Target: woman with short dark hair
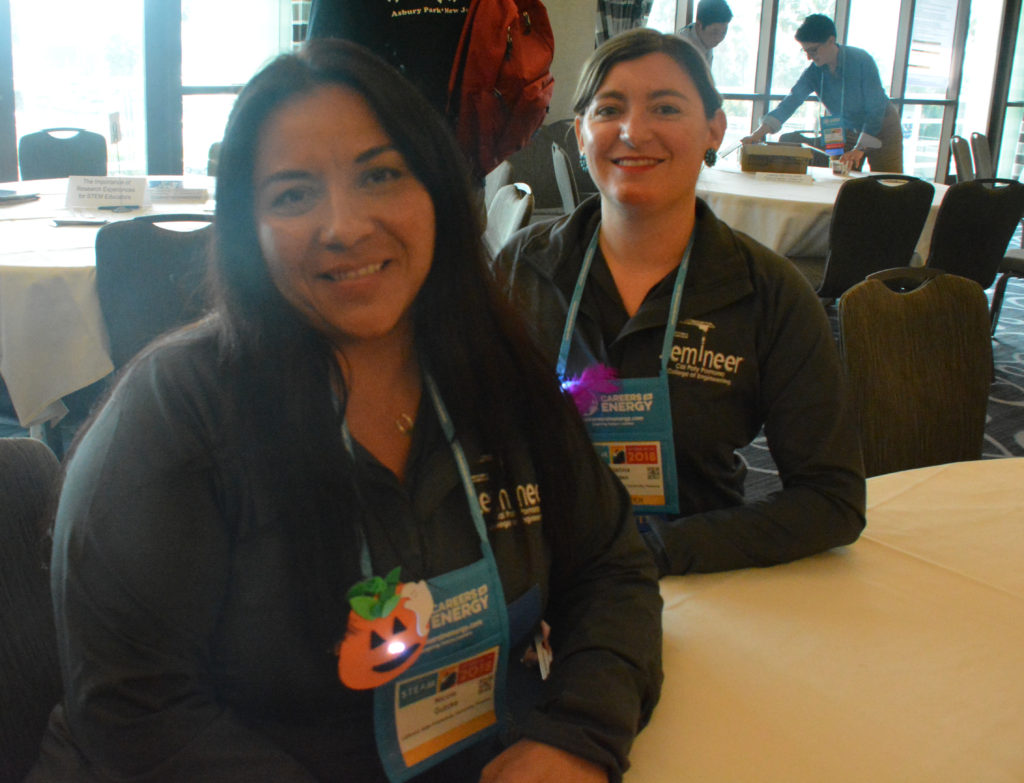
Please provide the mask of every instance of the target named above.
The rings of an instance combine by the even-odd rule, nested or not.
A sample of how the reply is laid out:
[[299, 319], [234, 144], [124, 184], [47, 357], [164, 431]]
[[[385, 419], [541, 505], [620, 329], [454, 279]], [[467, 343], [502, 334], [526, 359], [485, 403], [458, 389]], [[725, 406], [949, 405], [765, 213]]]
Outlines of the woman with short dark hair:
[[650, 556], [637, 536], [624, 492], [597, 461], [576, 413], [491, 284], [464, 163], [442, 120], [399, 74], [366, 50], [346, 42], [318, 41], [265, 67], [242, 91], [227, 126], [218, 173], [213, 314], [160, 342], [135, 359], [73, 451], [57, 514], [52, 567], [57, 624], [66, 694], [53, 716], [33, 780], [522, 781], [533, 775], [584, 781], [620, 780], [634, 734], [650, 715], [660, 686], [660, 601]]
[[[565, 217], [528, 227], [515, 235], [497, 260], [497, 271], [513, 299], [535, 327], [540, 344], [579, 399], [598, 448], [630, 490], [647, 541], [663, 573], [720, 570], [781, 563], [855, 541], [864, 525], [865, 485], [856, 424], [844, 386], [837, 350], [823, 309], [808, 283], [790, 262], [720, 222], [695, 194], [701, 165], [712, 165], [727, 126], [720, 98], [697, 51], [676, 36], [641, 28], [621, 34], [597, 49], [583, 69], [574, 100], [579, 150], [600, 193]], [[763, 427], [784, 488], [766, 499], [744, 500], [745, 465], [737, 452], [751, 443]], [[606, 378], [609, 368], [618, 375], [618, 389]]]

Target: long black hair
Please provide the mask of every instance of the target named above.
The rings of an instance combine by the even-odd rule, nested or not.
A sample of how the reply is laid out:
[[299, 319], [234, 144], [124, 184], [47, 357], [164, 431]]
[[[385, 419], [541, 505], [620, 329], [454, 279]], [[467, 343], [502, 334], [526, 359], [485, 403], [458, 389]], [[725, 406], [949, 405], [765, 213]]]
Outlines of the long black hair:
[[227, 125], [218, 169], [214, 285], [224, 361], [240, 379], [234, 385], [245, 396], [238, 449], [255, 479], [273, 481], [281, 490], [281, 515], [290, 520], [298, 573], [314, 577], [299, 586], [313, 606], [312, 619], [328, 637], [347, 614], [337, 606], [347, 585], [338, 584], [336, 575], [354, 568], [358, 552], [351, 523], [341, 521], [358, 503], [358, 491], [338, 477], [352, 474], [338, 432], [338, 414], [332, 403], [332, 383], [345, 390], [328, 341], [303, 320], [275, 288], [259, 247], [254, 217], [253, 172], [260, 133], [270, 117], [290, 100], [325, 85], [340, 84], [359, 92], [430, 197], [436, 214], [435, 249], [430, 271], [412, 306], [416, 352], [434, 377], [458, 430], [471, 432], [485, 450], [499, 458], [513, 444], [525, 444], [538, 473], [549, 537], [558, 538], [557, 522], [570, 517], [579, 462], [570, 451], [581, 442], [581, 426], [573, 408], [560, 392], [552, 369], [532, 346], [525, 329], [493, 286], [467, 166], [443, 119], [399, 73], [359, 45], [333, 39], [309, 41], [299, 53], [277, 58], [253, 78], [241, 93]]

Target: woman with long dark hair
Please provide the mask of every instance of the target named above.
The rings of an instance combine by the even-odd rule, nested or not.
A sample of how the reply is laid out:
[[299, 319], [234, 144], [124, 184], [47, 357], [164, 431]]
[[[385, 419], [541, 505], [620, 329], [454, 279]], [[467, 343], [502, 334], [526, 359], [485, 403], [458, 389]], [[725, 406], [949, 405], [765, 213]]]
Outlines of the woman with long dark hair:
[[491, 289], [467, 173], [442, 120], [398, 73], [357, 45], [320, 41], [270, 64], [242, 91], [225, 132], [218, 175], [212, 315], [151, 347], [133, 362], [74, 450], [56, 520], [53, 583], [66, 695], [54, 713], [35, 780], [477, 780], [498, 781], [619, 779], [634, 734], [651, 713], [660, 682], [660, 604], [652, 564], [632, 524], [627, 497], [595, 459], [582, 426], [518, 324]]

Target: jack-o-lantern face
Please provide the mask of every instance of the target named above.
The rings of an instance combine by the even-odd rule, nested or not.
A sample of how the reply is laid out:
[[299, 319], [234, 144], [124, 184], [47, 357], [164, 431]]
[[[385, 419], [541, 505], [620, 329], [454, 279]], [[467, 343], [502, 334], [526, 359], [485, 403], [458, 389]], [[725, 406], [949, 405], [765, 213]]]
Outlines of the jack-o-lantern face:
[[429, 615], [434, 605], [425, 582], [412, 584], [398, 583], [398, 568], [383, 581], [376, 577], [356, 585], [348, 594], [353, 608], [349, 615], [345, 637], [337, 647], [339, 679], [349, 688], [359, 690], [375, 688], [393, 679], [411, 667], [421, 654], [429, 632]]

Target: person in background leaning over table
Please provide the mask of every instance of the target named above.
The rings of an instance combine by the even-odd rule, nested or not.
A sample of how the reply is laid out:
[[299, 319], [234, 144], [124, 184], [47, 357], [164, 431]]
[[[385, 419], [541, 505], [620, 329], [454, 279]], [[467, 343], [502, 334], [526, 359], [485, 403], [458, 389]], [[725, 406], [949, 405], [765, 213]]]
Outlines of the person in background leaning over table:
[[713, 49], [719, 45], [726, 37], [733, 14], [725, 0], [700, 0], [697, 6], [696, 21], [680, 29], [677, 34], [696, 48], [701, 52], [710, 68], [713, 61]]
[[53, 714], [33, 780], [322, 781], [620, 781], [634, 735], [649, 717], [660, 689], [660, 601], [654, 564], [633, 523], [628, 495], [595, 455], [573, 405], [491, 281], [463, 161], [445, 125], [411, 84], [367, 50], [346, 41], [317, 41], [268, 65], [243, 90], [229, 119], [218, 173], [215, 258], [216, 306], [211, 317], [160, 342], [134, 360], [73, 451], [57, 513], [51, 574], [66, 696]]
[[[720, 222], [694, 192], [701, 164], [713, 162], [727, 125], [720, 98], [696, 49], [676, 36], [640, 28], [617, 36], [596, 50], [583, 69], [573, 101], [580, 152], [600, 192], [567, 216], [517, 231], [496, 261], [496, 275], [536, 329], [537, 337], [587, 417], [592, 437], [630, 491], [642, 531], [664, 574], [720, 570], [782, 563], [856, 540], [865, 523], [865, 485], [857, 428], [844, 385], [837, 351], [823, 308], [805, 279], [790, 262]], [[744, 501], [745, 465], [736, 452], [751, 443], [763, 427], [784, 486], [765, 500]], [[608, 382], [607, 367], [620, 377]]]
[[807, 17], [798, 29], [795, 36], [811, 63], [802, 74], [785, 99], [772, 111], [761, 118], [760, 125], [753, 133], [742, 140], [744, 144], [761, 142], [768, 133], [777, 133], [785, 122], [811, 93], [815, 93], [830, 115], [822, 118], [823, 126], [836, 125], [835, 132], [841, 127], [843, 151], [840, 159], [854, 170], [860, 170], [866, 157], [871, 171], [901, 173], [903, 169], [903, 139], [899, 111], [885, 93], [875, 61], [865, 50], [836, 43], [836, 26], [831, 19], [821, 14], [814, 14]]

